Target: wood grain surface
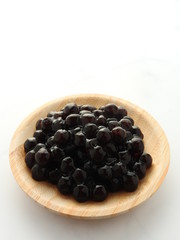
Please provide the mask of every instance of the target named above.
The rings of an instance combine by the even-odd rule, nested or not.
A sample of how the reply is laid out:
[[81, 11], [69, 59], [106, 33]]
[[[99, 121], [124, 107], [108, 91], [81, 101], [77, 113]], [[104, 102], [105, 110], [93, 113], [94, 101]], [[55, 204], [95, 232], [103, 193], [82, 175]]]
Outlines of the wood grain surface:
[[[105, 95], [91, 94], [86, 95], [78, 95], [61, 98], [48, 103], [39, 108], [29, 115], [20, 125], [15, 132], [10, 145], [9, 156], [11, 169], [15, 179], [25, 193], [29, 195], [30, 197], [43, 206], [57, 213], [73, 217], [88, 219], [94, 219], [114, 216], [129, 210], [140, 204], [149, 198], [160, 186], [168, 170], [170, 157], [169, 145], [165, 134], [160, 126], [155, 119], [139, 107], [125, 100]], [[125, 107], [128, 111], [128, 115], [135, 120], [135, 125], [139, 126], [144, 134], [145, 151], [151, 154], [153, 160], [153, 164], [150, 170], [148, 170], [145, 178], [141, 180], [138, 189], [132, 193], [126, 193], [124, 192], [109, 194], [108, 198], [103, 202], [98, 203], [94, 202], [78, 203], [71, 197], [61, 195], [55, 186], [45, 182], [37, 182], [32, 179], [30, 170], [25, 166], [25, 155], [23, 147], [23, 143], [27, 138], [32, 136], [35, 129], [35, 125], [38, 119], [46, 116], [48, 112], [59, 110], [65, 106], [69, 102], [74, 102], [78, 104], [90, 104], [99, 107], [108, 103], [113, 103]]]

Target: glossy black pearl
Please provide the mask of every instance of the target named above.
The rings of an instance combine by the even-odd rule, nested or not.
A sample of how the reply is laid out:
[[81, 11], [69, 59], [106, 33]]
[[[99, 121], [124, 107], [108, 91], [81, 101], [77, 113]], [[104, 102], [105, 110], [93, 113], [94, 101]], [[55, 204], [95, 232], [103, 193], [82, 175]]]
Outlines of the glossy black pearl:
[[98, 125], [98, 130], [103, 129], [101, 128], [105, 128], [105, 126], [100, 125], [99, 127]]
[[76, 166], [79, 167], [83, 165], [85, 161], [86, 162], [88, 159], [86, 150], [83, 149], [85, 148], [80, 148], [82, 149], [78, 149], [76, 152], [76, 157], [77, 155], [76, 160]]
[[144, 137], [144, 136], [140, 128], [136, 126], [133, 126], [131, 131], [133, 134], [139, 136], [142, 140]]
[[131, 121], [133, 127], [134, 124], [134, 120], [130, 117], [128, 116], [124, 116], [123, 119], [127, 119]]
[[47, 116], [48, 117], [54, 118], [55, 119], [59, 118], [63, 116], [63, 111], [55, 112], [57, 111], [52, 111], [48, 113]]
[[37, 164], [36, 164], [32, 167], [31, 172], [32, 170], [32, 178], [37, 181], [43, 181], [47, 179], [47, 173], [46, 168], [43, 168]]
[[127, 173], [127, 170], [126, 165], [125, 165], [121, 162], [117, 162], [117, 164], [116, 162], [112, 168], [112, 173], [114, 178], [119, 178], [123, 176], [123, 175]]
[[108, 127], [111, 131], [113, 128], [120, 126], [119, 125], [118, 121], [109, 121], [108, 123]]
[[128, 171], [127, 174], [126, 173], [123, 177], [123, 186], [124, 190], [128, 192], [132, 192], [135, 191], [138, 187], [139, 179], [137, 175], [133, 172]]
[[97, 118], [97, 122], [96, 122], [98, 126], [106, 126], [107, 124], [107, 120], [105, 116], [101, 115]]
[[43, 119], [41, 124], [42, 128], [43, 131], [47, 133], [51, 132], [52, 130], [52, 121], [53, 123], [52, 118], [47, 117]]
[[32, 138], [28, 138], [25, 142], [24, 145], [24, 149], [26, 153], [33, 149], [36, 145], [37, 143], [37, 141], [35, 137], [30, 137]]
[[97, 125], [93, 123], [89, 123], [85, 125], [83, 130], [85, 134], [86, 138], [91, 139], [91, 138], [95, 138], [96, 136], [97, 129]]
[[53, 147], [51, 146], [55, 145], [54, 136], [50, 136], [52, 137], [48, 137], [46, 145], [48, 146], [46, 147]]
[[39, 119], [36, 123], [36, 130], [42, 130], [42, 124], [43, 118]]
[[54, 111], [50, 111], [47, 115], [47, 117], [53, 117], [53, 116], [55, 112]]
[[95, 111], [96, 109], [96, 107], [89, 105], [82, 105], [80, 108], [80, 110], [87, 110], [91, 112]]
[[80, 125], [81, 123], [80, 115], [78, 114], [70, 114], [70, 116], [69, 114], [65, 120], [65, 123], [67, 127], [74, 127]]
[[81, 117], [82, 116], [85, 114], [91, 114], [92, 112], [88, 110], [81, 110], [80, 113]]
[[78, 114], [79, 113], [79, 109], [77, 105], [74, 103], [69, 103], [64, 107], [63, 112], [63, 116], [65, 119], [68, 115], [73, 114]]
[[118, 106], [118, 109], [116, 113], [116, 116], [117, 120], [120, 120], [126, 116], [127, 116], [127, 111], [124, 107], [120, 106], [119, 108]]
[[74, 136], [74, 143], [75, 145], [81, 147], [79, 146], [84, 146], [86, 141], [85, 135], [80, 131], [81, 132], [77, 132]]
[[37, 152], [42, 148], [46, 148], [46, 145], [42, 143], [38, 143], [33, 150], [34, 150], [35, 154]]
[[81, 116], [82, 126], [83, 124], [83, 126], [89, 123], [96, 123], [96, 119], [94, 115], [95, 114], [89, 114], [87, 113]]
[[74, 137], [76, 133], [81, 131], [82, 129], [79, 127], [75, 128], [73, 128], [69, 130], [68, 129], [69, 136], [69, 140], [67, 141], [71, 142], [74, 142]]
[[141, 162], [136, 162], [133, 167], [133, 169], [137, 175], [139, 179], [141, 179], [145, 177], [146, 173], [146, 167], [145, 163]]
[[77, 183], [75, 184], [79, 184], [84, 183], [85, 179], [86, 181], [87, 174], [83, 169], [77, 168], [76, 168], [72, 176], [73, 180]]
[[93, 200], [99, 202], [103, 201], [107, 198], [108, 194], [106, 188], [102, 185], [96, 185], [93, 191]]
[[50, 149], [50, 153], [51, 157], [52, 160], [58, 162], [62, 162], [60, 161], [64, 158], [64, 154], [63, 150], [56, 146], [52, 146]]
[[69, 134], [68, 131], [61, 129], [57, 131], [54, 136], [54, 142], [59, 145], [59, 146], [64, 145], [68, 142], [69, 138]]
[[56, 169], [53, 170], [49, 172], [49, 181], [53, 184], [57, 184], [61, 176], [61, 174], [60, 170], [56, 168]]
[[143, 153], [140, 158], [140, 161], [144, 163], [145, 163], [146, 167], [146, 169], [149, 169], [151, 167], [152, 163], [152, 159], [151, 155], [147, 153]]
[[92, 160], [95, 164], [101, 164], [104, 159], [104, 158], [106, 155], [106, 154], [102, 147], [100, 146], [95, 146], [95, 147], [89, 150], [89, 154]]
[[117, 118], [113, 117], [109, 117], [111, 118], [107, 118], [107, 121], [108, 123], [112, 121], [117, 121], [118, 123]]
[[52, 124], [52, 131], [55, 132], [60, 129], [64, 129], [65, 128], [65, 124], [64, 120], [60, 117], [60, 118], [55, 119]]
[[122, 151], [118, 153], [119, 158], [119, 162], [120, 160], [123, 164], [127, 165], [131, 160], [131, 153], [130, 155], [129, 151], [125, 150], [126, 151]]
[[120, 144], [121, 143], [126, 139], [126, 132], [123, 128], [119, 127], [116, 127], [112, 129], [112, 137], [115, 142]]
[[110, 142], [111, 138], [111, 131], [107, 128], [104, 128], [100, 129], [97, 133], [96, 137], [99, 142], [103, 144], [105, 144], [109, 142]]
[[96, 117], [100, 117], [98, 116], [103, 115], [103, 111], [98, 109], [96, 110], [94, 110], [93, 113], [95, 116]]
[[126, 131], [126, 140], [131, 140], [133, 137], [132, 133], [130, 131]]
[[98, 171], [99, 176], [104, 179], [111, 179], [112, 177], [112, 170], [110, 166], [106, 165], [104, 166], [99, 168]]
[[61, 193], [64, 195], [68, 195], [71, 194], [72, 190], [72, 184], [70, 178], [71, 177], [65, 176], [67, 177], [63, 176], [61, 177], [60, 178], [58, 182], [58, 186], [57, 184], [58, 189], [60, 192]]
[[119, 123], [120, 127], [121, 127], [127, 131], [130, 131], [132, 128], [132, 122], [128, 119], [124, 119], [123, 117], [123, 119], [119, 121]]
[[110, 142], [111, 143], [107, 143], [105, 147], [107, 154], [111, 156], [112, 157], [113, 156], [117, 156], [117, 149], [114, 143]]
[[69, 156], [73, 158], [74, 158], [74, 157], [76, 150], [76, 146], [75, 145], [70, 143], [71, 144], [66, 144], [63, 149], [63, 151], [65, 155], [65, 156]]
[[35, 163], [35, 152], [36, 151], [32, 150], [28, 152], [25, 157], [25, 162], [28, 168], [31, 169]]
[[61, 171], [65, 173], [69, 174], [73, 172], [75, 168], [73, 159], [71, 157], [67, 157], [63, 159], [61, 163]]
[[83, 202], [87, 202], [85, 201], [89, 200], [89, 190], [87, 186], [83, 184], [80, 184], [76, 186], [73, 190], [73, 195], [74, 197], [77, 201], [82, 203]]
[[33, 137], [35, 137], [37, 141], [37, 143], [44, 143], [46, 139], [46, 134], [41, 130], [36, 130], [33, 135]]
[[47, 165], [50, 158], [50, 153], [46, 150], [48, 149], [42, 148], [35, 154], [35, 158], [36, 162], [40, 165], [38, 166], [45, 167]]
[[111, 117], [115, 116], [117, 114], [118, 108], [115, 104], [109, 103], [111, 104], [108, 104], [104, 107], [104, 111], [106, 116]]
[[82, 128], [80, 127], [76, 127], [74, 128], [73, 128], [70, 130], [68, 131], [73, 135], [74, 135], [82, 130]]
[[121, 177], [119, 178], [112, 178], [109, 184], [109, 189], [107, 189], [111, 192], [116, 192], [123, 189], [123, 181]]
[[135, 137], [133, 138], [128, 142], [130, 143], [129, 146], [129, 150], [133, 155], [134, 157], [138, 157], [143, 153], [144, 149], [144, 144], [142, 140], [143, 139], [137, 138], [139, 137]]
[[93, 171], [92, 166], [92, 162], [91, 161], [87, 161], [86, 163], [85, 161], [83, 168], [86, 172], [87, 174], [91, 175]]

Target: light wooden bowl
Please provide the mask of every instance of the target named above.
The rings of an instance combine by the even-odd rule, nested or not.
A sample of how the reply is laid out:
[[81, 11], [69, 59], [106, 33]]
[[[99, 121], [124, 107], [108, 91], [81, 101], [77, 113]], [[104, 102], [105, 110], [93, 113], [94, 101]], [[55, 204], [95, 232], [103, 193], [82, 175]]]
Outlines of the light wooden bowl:
[[[113, 97], [102, 95], [93, 94], [91, 95], [78, 95], [61, 98], [48, 103], [31, 113], [20, 125], [17, 129], [12, 139], [10, 146], [10, 165], [14, 176], [17, 182], [27, 195], [43, 206], [58, 213], [73, 217], [88, 219], [93, 219], [114, 216], [129, 210], [140, 204], [149, 198], [160, 186], [168, 170], [170, 155], [168, 142], [164, 132], [156, 120], [145, 111], [133, 104], [125, 100]], [[127, 193], [123, 192], [110, 194], [108, 198], [103, 202], [98, 203], [94, 202], [79, 203], [72, 199], [74, 198], [64, 196], [59, 193], [56, 187], [45, 182], [37, 182], [32, 179], [31, 174], [24, 161], [25, 155], [23, 147], [23, 143], [27, 138], [32, 136], [35, 129], [35, 124], [39, 118], [46, 116], [48, 112], [55, 110], [59, 110], [69, 102], [74, 102], [78, 104], [90, 104], [99, 107], [108, 103], [113, 103], [124, 106], [128, 111], [128, 115], [132, 117], [135, 121], [135, 125], [138, 125], [142, 130], [144, 134], [145, 151], [151, 154], [153, 158], [153, 164], [150, 170], [148, 170], [145, 178], [141, 180], [138, 189], [132, 193]]]

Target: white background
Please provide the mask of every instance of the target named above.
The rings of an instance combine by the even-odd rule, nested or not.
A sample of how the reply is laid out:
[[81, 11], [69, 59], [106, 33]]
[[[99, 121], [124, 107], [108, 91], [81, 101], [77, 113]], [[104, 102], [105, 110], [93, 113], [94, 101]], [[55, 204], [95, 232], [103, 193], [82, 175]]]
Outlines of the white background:
[[[180, 207], [180, 155], [179, 151], [180, 117], [180, 1], [166, 0], [100, 1], [96, 0], [86, 1], [45, 1], [34, 0], [28, 1], [20, 1], [0, 0], [0, 140], [0, 230], [2, 239], [39, 239], [79, 239], [109, 239], [148, 239], [179, 239]], [[71, 219], [56, 215], [42, 208], [25, 195], [14, 180], [9, 166], [8, 151], [10, 140], [16, 128], [23, 118], [36, 108], [50, 100], [75, 93], [101, 93], [120, 97], [129, 100], [145, 109], [157, 119], [167, 134], [171, 150], [171, 161], [169, 171], [163, 183], [157, 193], [142, 205], [126, 214], [110, 219], [94, 221], [87, 221]]]

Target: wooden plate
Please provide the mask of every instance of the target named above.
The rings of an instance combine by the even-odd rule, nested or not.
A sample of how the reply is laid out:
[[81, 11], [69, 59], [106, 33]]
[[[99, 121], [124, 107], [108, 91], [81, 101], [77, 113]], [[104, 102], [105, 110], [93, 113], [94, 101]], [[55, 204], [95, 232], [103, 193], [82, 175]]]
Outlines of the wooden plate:
[[[58, 213], [73, 217], [89, 219], [101, 218], [113, 216], [129, 210], [140, 204], [149, 198], [160, 186], [168, 170], [170, 155], [168, 142], [164, 132], [155, 119], [139, 107], [125, 100], [113, 97], [102, 95], [93, 94], [91, 95], [78, 95], [61, 98], [48, 103], [39, 108], [29, 115], [20, 125], [17, 129], [12, 139], [10, 147], [10, 165], [14, 176], [17, 182], [26, 194], [43, 206]], [[132, 193], [122, 193], [124, 192], [110, 194], [108, 198], [103, 202], [98, 203], [94, 202], [79, 203], [72, 199], [74, 198], [64, 196], [59, 193], [55, 186], [53, 186], [45, 182], [37, 182], [32, 179], [31, 174], [24, 161], [25, 155], [23, 147], [23, 143], [27, 138], [32, 136], [35, 129], [35, 125], [38, 119], [46, 116], [48, 112], [55, 110], [60, 110], [67, 102], [74, 102], [78, 104], [90, 104], [99, 107], [108, 103], [113, 103], [124, 106], [128, 111], [128, 115], [132, 117], [135, 121], [135, 125], [139, 126], [142, 130], [144, 134], [145, 151], [151, 154], [153, 158], [153, 164], [151, 169], [147, 173], [145, 179], [141, 180], [138, 189]]]

